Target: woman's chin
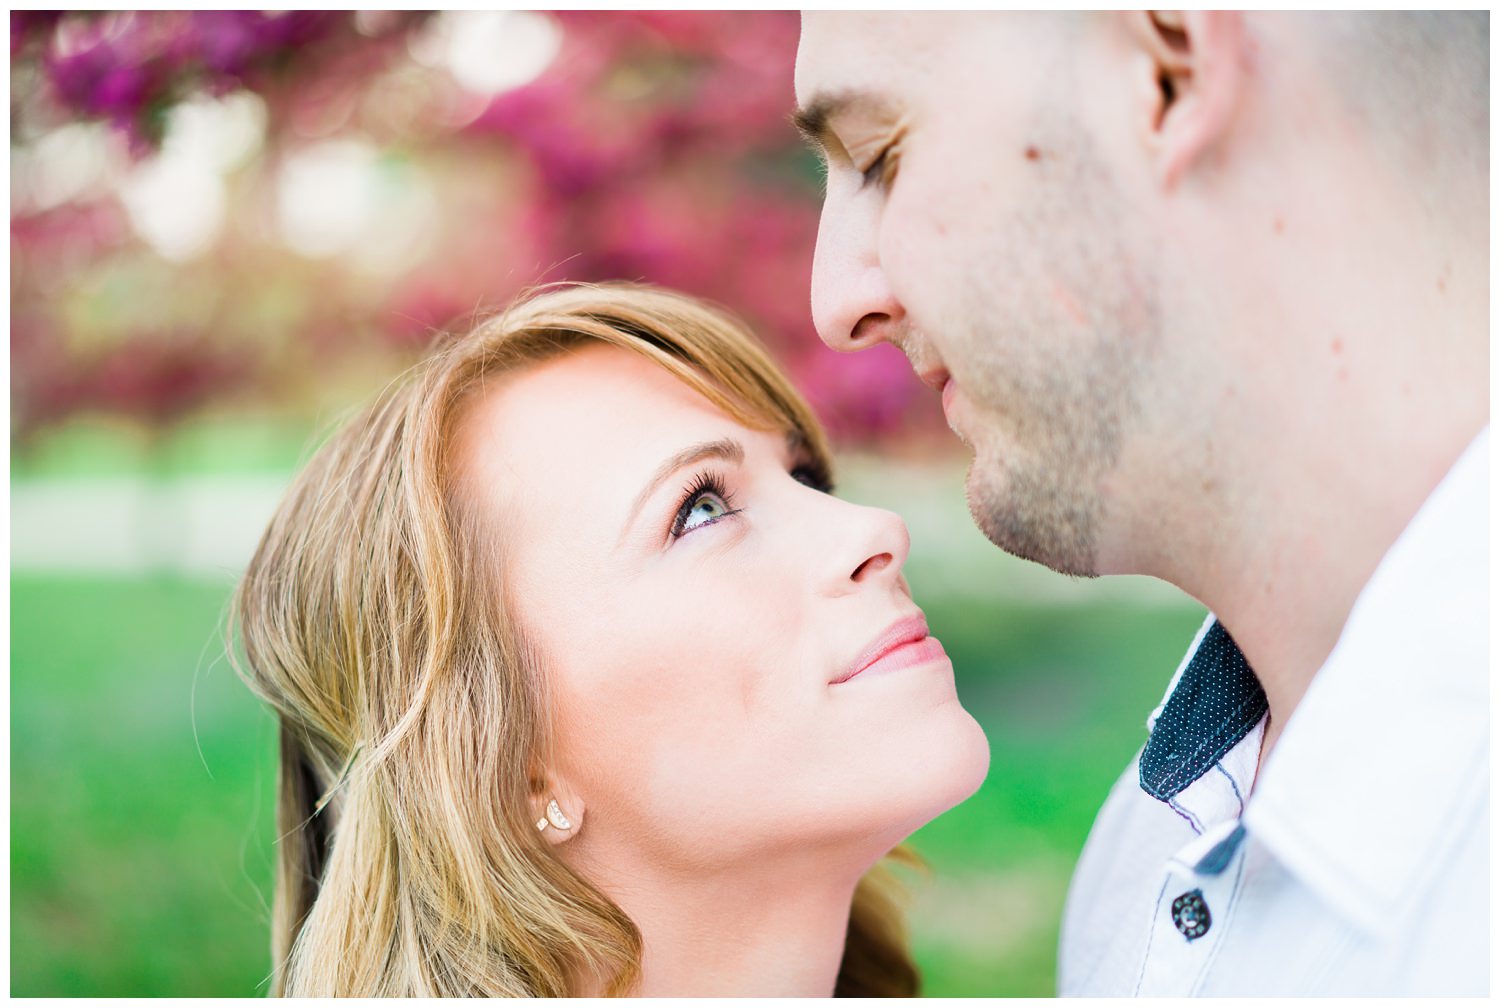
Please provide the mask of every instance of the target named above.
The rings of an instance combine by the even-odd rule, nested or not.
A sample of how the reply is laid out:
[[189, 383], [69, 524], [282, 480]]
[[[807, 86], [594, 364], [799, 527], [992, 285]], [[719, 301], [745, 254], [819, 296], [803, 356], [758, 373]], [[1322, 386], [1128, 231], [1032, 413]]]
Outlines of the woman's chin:
[[903, 772], [890, 778], [882, 795], [871, 802], [870, 809], [880, 815], [882, 821], [870, 823], [872, 830], [884, 833], [894, 845], [974, 795], [984, 783], [990, 763], [990, 747], [983, 730], [970, 714], [960, 708], [960, 715], [947, 725], [938, 744], [927, 747], [919, 757], [906, 760]]
[[988, 739], [978, 722], [965, 710], [950, 737], [946, 761], [941, 775], [934, 773], [934, 808], [928, 820], [933, 819], [967, 800], [979, 790], [987, 776], [991, 757]]

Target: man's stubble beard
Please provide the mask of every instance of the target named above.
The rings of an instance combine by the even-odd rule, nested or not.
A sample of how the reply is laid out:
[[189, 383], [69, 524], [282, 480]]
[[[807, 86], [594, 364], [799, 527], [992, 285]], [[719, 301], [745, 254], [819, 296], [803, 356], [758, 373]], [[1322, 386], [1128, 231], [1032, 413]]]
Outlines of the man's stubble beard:
[[[1010, 553], [1070, 576], [1097, 577], [1100, 534], [1105, 521], [1104, 481], [1117, 467], [1127, 435], [1140, 424], [1141, 396], [1161, 344], [1154, 280], [1136, 270], [1111, 184], [1073, 136], [1073, 160], [998, 232], [1031, 252], [1029, 269], [1014, 252], [989, 260], [1014, 264], [1015, 269], [995, 277], [972, 277], [962, 299], [974, 354], [974, 386], [967, 391], [987, 429], [966, 432], [975, 456], [965, 485], [971, 518], [991, 542]], [[1049, 291], [1065, 290], [1084, 319], [1080, 325]], [[1113, 206], [1114, 216], [1099, 211]]]
[[[1098, 539], [1103, 509], [1102, 483], [1119, 458], [1123, 417], [1117, 395], [1094, 395], [1080, 403], [1077, 387], [1064, 380], [1050, 380], [1037, 389], [1019, 390], [1001, 401], [1023, 411], [1027, 421], [1008, 425], [1003, 440], [978, 435], [966, 486], [967, 503], [973, 520], [991, 542], [1008, 552], [1064, 574], [1082, 577], [1098, 577]], [[1081, 384], [1086, 395], [1097, 390], [1097, 385], [1087, 380]]]

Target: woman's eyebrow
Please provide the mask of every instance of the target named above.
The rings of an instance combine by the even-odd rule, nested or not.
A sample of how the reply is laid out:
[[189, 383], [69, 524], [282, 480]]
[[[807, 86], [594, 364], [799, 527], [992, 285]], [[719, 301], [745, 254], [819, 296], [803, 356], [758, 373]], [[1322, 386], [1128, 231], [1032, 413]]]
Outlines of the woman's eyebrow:
[[633, 502], [625, 526], [627, 530], [636, 523], [640, 510], [657, 487], [674, 473], [687, 466], [708, 458], [719, 458], [741, 465], [745, 457], [745, 449], [738, 441], [724, 438], [692, 445], [676, 453], [662, 462]]

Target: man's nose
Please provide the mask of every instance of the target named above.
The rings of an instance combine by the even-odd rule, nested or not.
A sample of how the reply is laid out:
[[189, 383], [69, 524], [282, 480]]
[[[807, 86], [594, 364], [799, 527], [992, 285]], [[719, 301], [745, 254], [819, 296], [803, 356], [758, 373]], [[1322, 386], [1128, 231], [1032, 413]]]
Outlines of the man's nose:
[[812, 309], [814, 324], [824, 344], [842, 353], [865, 349], [884, 341], [893, 341], [894, 332], [904, 321], [904, 311], [892, 292], [879, 261], [875, 217], [843, 201], [830, 198], [823, 210], [814, 259], [812, 283]]

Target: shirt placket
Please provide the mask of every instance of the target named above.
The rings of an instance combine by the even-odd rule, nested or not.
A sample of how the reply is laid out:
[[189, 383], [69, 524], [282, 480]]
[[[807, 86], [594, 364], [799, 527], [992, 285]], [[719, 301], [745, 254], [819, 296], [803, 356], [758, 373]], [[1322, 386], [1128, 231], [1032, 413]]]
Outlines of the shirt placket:
[[1146, 955], [1136, 994], [1153, 996], [1187, 996], [1195, 993], [1224, 941], [1242, 878], [1244, 853], [1244, 830], [1236, 819], [1217, 824], [1178, 851], [1164, 866], [1164, 880], [1156, 903]]

